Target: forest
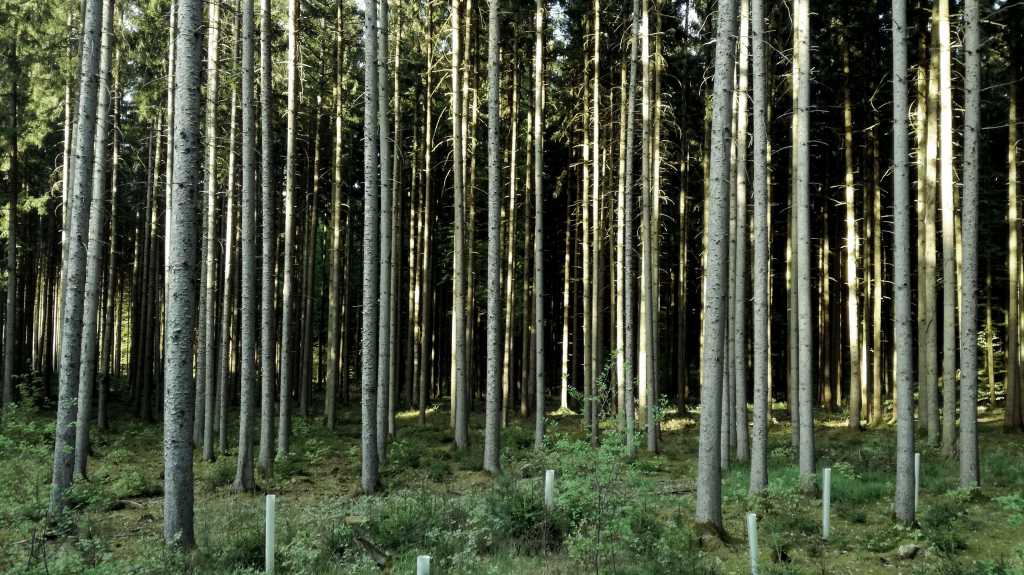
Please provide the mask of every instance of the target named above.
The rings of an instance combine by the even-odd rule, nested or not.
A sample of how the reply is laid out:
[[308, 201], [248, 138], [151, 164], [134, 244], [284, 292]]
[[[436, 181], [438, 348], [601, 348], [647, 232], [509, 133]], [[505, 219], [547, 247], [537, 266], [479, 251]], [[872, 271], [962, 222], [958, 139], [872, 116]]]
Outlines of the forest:
[[0, 572], [14, 575], [115, 574], [796, 574], [1024, 575], [1024, 264], [1020, 186], [1024, 60], [1024, 1], [993, 0], [0, 0], [0, 424]]

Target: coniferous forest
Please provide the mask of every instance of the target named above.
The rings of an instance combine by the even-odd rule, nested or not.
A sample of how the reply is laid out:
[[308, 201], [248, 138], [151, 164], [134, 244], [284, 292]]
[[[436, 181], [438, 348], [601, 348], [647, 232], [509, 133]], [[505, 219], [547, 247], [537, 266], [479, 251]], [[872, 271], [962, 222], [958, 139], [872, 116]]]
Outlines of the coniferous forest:
[[1020, 181], [1024, 78], [1024, 3], [1007, 0], [0, 0], [0, 325], [0, 572], [13, 574], [256, 573], [845, 574], [1024, 575], [1024, 264]]

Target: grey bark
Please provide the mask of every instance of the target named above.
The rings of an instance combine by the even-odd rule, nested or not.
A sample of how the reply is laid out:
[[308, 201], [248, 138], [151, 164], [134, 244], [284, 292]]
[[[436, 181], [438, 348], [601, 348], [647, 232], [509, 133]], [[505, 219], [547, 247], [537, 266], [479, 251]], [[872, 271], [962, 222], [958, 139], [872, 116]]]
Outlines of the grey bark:
[[256, 202], [255, 161], [254, 74], [253, 36], [254, 32], [253, 0], [242, 0], [241, 103], [242, 127], [241, 139], [242, 173], [242, 190], [240, 208], [241, 225], [239, 242], [241, 250], [240, 305], [240, 342], [238, 348], [240, 359], [239, 387], [240, 391], [239, 440], [236, 474], [233, 486], [234, 491], [252, 491], [255, 487], [253, 475], [253, 435], [256, 393], [256, 307], [257, 303], [256, 282], [256, 241], [255, 218]]
[[767, 434], [769, 419], [768, 379], [770, 366], [768, 331], [769, 312], [768, 290], [769, 278], [767, 160], [766, 81], [764, 0], [751, 0], [752, 83], [753, 101], [752, 121], [753, 127], [753, 235], [754, 239], [753, 298], [753, 374], [754, 394], [753, 426], [751, 441], [749, 493], [756, 494], [767, 486]]
[[534, 326], [535, 419], [534, 436], [534, 448], [538, 450], [543, 447], [544, 431], [545, 349], [544, 286], [543, 249], [544, 243], [543, 208], [543, 116], [544, 102], [543, 79], [544, 0], [537, 0], [535, 14], [534, 92], [533, 136], [534, 200], [533, 282], [534, 310], [533, 316]]
[[[295, 193], [295, 135], [296, 129], [298, 45], [298, 0], [288, 0], [287, 105], [286, 115], [287, 119], [285, 173], [283, 249], [282, 266], [281, 327], [279, 409], [277, 444], [277, 456], [284, 459], [288, 456], [290, 433], [292, 373], [293, 348], [292, 337], [292, 314], [294, 306], [293, 286], [294, 266], [293, 258], [295, 229], [294, 215]], [[263, 211], [265, 233], [273, 210], [265, 205]], [[263, 364], [265, 382], [268, 367], [272, 368], [272, 364]], [[274, 258], [267, 258], [265, 253], [265, 262], [273, 262]]]
[[957, 270], [955, 249], [953, 159], [952, 93], [949, 15], [949, 0], [938, 0], [940, 124], [939, 128], [940, 150], [940, 181], [942, 220], [943, 293], [942, 416], [942, 454], [950, 457], [955, 450], [956, 428], [956, 379], [957, 353], [956, 316]]
[[389, 16], [388, 0], [379, 0], [376, 71], [378, 78], [377, 88], [379, 137], [380, 187], [380, 255], [378, 349], [376, 442], [380, 463], [386, 463], [387, 457], [386, 453], [388, 412], [391, 380], [390, 376], [392, 339], [391, 331], [392, 285], [391, 277], [393, 272], [392, 249], [393, 222], [392, 171], [388, 68]]
[[462, 97], [460, 80], [461, 68], [460, 57], [461, 53], [460, 0], [452, 0], [451, 8], [452, 48], [452, 107], [453, 141], [454, 218], [453, 281], [453, 331], [452, 335], [453, 349], [452, 353], [455, 402], [454, 422], [456, 447], [461, 450], [468, 446], [468, 411], [465, 372], [465, 255], [464, 220], [465, 216], [463, 174], [463, 146]]
[[376, 432], [378, 371], [377, 353], [378, 349], [380, 237], [379, 206], [379, 176], [377, 159], [379, 133], [377, 71], [377, 11], [375, 1], [366, 2], [363, 40], [364, 56], [364, 169], [363, 266], [362, 290], [363, 296], [362, 314], [361, 369], [361, 448], [362, 452], [361, 473], [361, 485], [364, 492], [370, 495], [377, 490], [379, 482], [379, 465]]
[[909, 250], [910, 240], [910, 226], [909, 159], [907, 113], [908, 105], [906, 31], [906, 0], [892, 0], [893, 57], [893, 94], [894, 214], [895, 229], [894, 246], [894, 338], [896, 361], [897, 411], [897, 466], [895, 509], [897, 519], [908, 526], [914, 522], [915, 509], [914, 468], [914, 433], [912, 383], [913, 371], [912, 344], [911, 291], [910, 285], [911, 265]]
[[274, 387], [277, 355], [275, 341], [275, 308], [274, 304], [275, 286], [275, 207], [273, 187], [272, 150], [273, 137], [271, 120], [272, 104], [271, 13], [270, 0], [261, 0], [260, 47], [260, 96], [261, 146], [260, 163], [262, 254], [260, 290], [260, 354], [261, 400], [259, 467], [262, 477], [271, 476], [274, 453], [273, 421], [274, 417]]
[[488, 167], [487, 321], [486, 408], [484, 454], [484, 470], [495, 475], [500, 471], [501, 429], [500, 405], [501, 400], [502, 306], [501, 279], [501, 212], [502, 192], [501, 181], [500, 106], [499, 99], [500, 79], [499, 0], [490, 0], [488, 15]]
[[798, 311], [799, 339], [798, 386], [800, 421], [799, 463], [802, 489], [808, 491], [815, 489], [815, 463], [813, 425], [813, 413], [815, 386], [813, 380], [813, 330], [810, 305], [811, 281], [809, 191], [810, 56], [809, 35], [809, 0], [799, 0], [796, 6], [796, 34], [795, 38], [797, 105], [793, 118], [797, 125], [795, 148], [796, 160], [795, 190], [797, 207], [797, 282], [798, 300], [801, 304]]
[[73, 172], [70, 184], [70, 197], [66, 197], [68, 221], [64, 238], [67, 252], [64, 267], [61, 312], [58, 407], [55, 434], [51, 492], [49, 510], [51, 518], [55, 519], [64, 512], [66, 493], [72, 482], [73, 475], [76, 409], [81, 363], [82, 316], [85, 276], [86, 246], [95, 145], [101, 34], [101, 0], [84, 0], [79, 81], [78, 126], [74, 144]]
[[[964, 5], [965, 25], [964, 49], [965, 53], [965, 103], [963, 160], [964, 182], [962, 202], [962, 231], [961, 238], [963, 263], [961, 281], [962, 302], [960, 331], [962, 376], [960, 394], [960, 487], [964, 489], [979, 487], [979, 465], [977, 415], [978, 380], [976, 322], [977, 300], [977, 256], [979, 173], [980, 97], [980, 20], [978, 0], [966, 0]], [[900, 395], [901, 399], [909, 397], [909, 393]]]
[[[238, 95], [238, 85], [232, 82], [228, 153], [228, 164], [226, 185], [224, 239], [224, 254], [219, 353], [218, 362], [217, 403], [218, 451], [227, 454], [227, 391], [232, 334], [236, 333], [233, 323], [235, 308], [233, 295], [237, 281], [236, 261], [234, 244], [235, 234], [235, 149]], [[239, 39], [239, 11], [236, 6], [233, 30], [233, 37], [231, 58], [233, 69], [237, 70], [237, 62]]]
[[859, 336], [860, 332], [858, 294], [857, 260], [858, 244], [856, 229], [853, 140], [852, 111], [849, 83], [849, 52], [844, 42], [843, 55], [843, 67], [844, 73], [843, 96], [844, 137], [843, 141], [845, 170], [844, 188], [846, 239], [846, 248], [847, 319], [848, 329], [850, 365], [849, 378], [849, 428], [856, 430], [861, 429], [861, 377], [860, 362], [861, 350]]
[[724, 295], [727, 279], [725, 262], [727, 246], [728, 205], [733, 81], [735, 17], [736, 8], [734, 0], [719, 0], [718, 27], [716, 38], [710, 165], [709, 198], [706, 215], [708, 219], [707, 258], [704, 285], [703, 345], [701, 367], [702, 382], [696, 511], [696, 522], [718, 531], [723, 528], [722, 511], [720, 455], [720, 435], [723, 359], [722, 349], [724, 320], [727, 313]]
[[[216, 233], [217, 212], [216, 187], [216, 164], [217, 158], [216, 135], [217, 131], [218, 75], [219, 16], [220, 0], [214, 0], [209, 4], [208, 15], [206, 108], [205, 112], [206, 132], [206, 157], [205, 172], [206, 210], [203, 233], [205, 243], [204, 304], [201, 330], [205, 332], [203, 358], [206, 363], [204, 371], [206, 381], [200, 383], [197, 393], [201, 391], [203, 395], [197, 406], [202, 405], [202, 412], [197, 408], [196, 419], [203, 417], [202, 434], [203, 458], [208, 461], [214, 460], [214, 433], [216, 386], [216, 305], [216, 252], [217, 248]], [[225, 282], [225, 292], [231, 284]], [[225, 255], [224, 266], [228, 265]]]
[[175, 89], [173, 188], [170, 207], [166, 269], [168, 296], [166, 303], [166, 341], [164, 375], [164, 535], [166, 544], [190, 548], [194, 543], [193, 520], [194, 492], [192, 442], [194, 398], [193, 358], [197, 268], [195, 257], [199, 242], [196, 234], [197, 196], [202, 185], [201, 102], [203, 4], [201, 0], [177, 0], [178, 18], [175, 43], [176, 48]]
[[621, 248], [623, 252], [624, 301], [623, 328], [624, 335], [623, 356], [624, 403], [627, 457], [635, 456], [635, 426], [634, 371], [635, 361], [634, 344], [635, 340], [634, 323], [634, 284], [632, 280], [634, 267], [633, 230], [634, 211], [633, 198], [634, 176], [633, 156], [635, 133], [635, 102], [640, 13], [639, 0], [633, 0], [629, 64], [628, 93], [626, 100], [626, 160], [624, 170], [623, 219], [623, 228], [622, 233], [625, 243]]
[[747, 328], [746, 323], [748, 270], [747, 265], [748, 220], [747, 207], [747, 157], [748, 127], [747, 113], [750, 40], [749, 23], [749, 0], [741, 0], [740, 7], [738, 52], [740, 58], [738, 68], [738, 109], [736, 141], [736, 199], [735, 275], [733, 279], [734, 297], [733, 302], [735, 323], [731, 333], [734, 338], [732, 347], [733, 356], [735, 428], [736, 440], [736, 459], [741, 462], [747, 462], [749, 448], [746, 395], [747, 389]]
[[325, 417], [328, 429], [334, 429], [335, 425], [337, 389], [341, 365], [340, 348], [340, 336], [342, 331], [340, 298], [342, 269], [342, 199], [341, 190], [343, 119], [342, 88], [344, 53], [342, 42], [342, 11], [344, 2], [338, 2], [336, 9], [335, 32], [335, 69], [334, 100], [334, 135], [332, 161], [333, 165], [331, 196], [331, 239], [328, 304], [328, 360], [326, 374], [325, 407]]
[[[106, 187], [107, 143], [110, 121], [110, 95], [109, 84], [112, 40], [113, 36], [113, 0], [106, 0], [103, 5], [101, 48], [96, 116], [95, 151], [87, 245], [85, 287], [82, 316], [81, 358], [78, 397], [78, 410], [75, 427], [75, 473], [83, 478], [87, 477], [87, 463], [89, 452], [89, 431], [92, 414], [92, 398], [96, 377], [98, 354], [98, 314], [100, 310], [100, 292], [102, 280], [101, 262], [105, 249], [105, 205], [102, 198]], [[13, 325], [13, 309], [8, 299], [8, 328]], [[9, 329], [4, 343], [13, 343], [14, 335]], [[8, 294], [14, 290], [14, 285], [8, 285]], [[5, 362], [5, 370], [10, 368], [12, 362]]]

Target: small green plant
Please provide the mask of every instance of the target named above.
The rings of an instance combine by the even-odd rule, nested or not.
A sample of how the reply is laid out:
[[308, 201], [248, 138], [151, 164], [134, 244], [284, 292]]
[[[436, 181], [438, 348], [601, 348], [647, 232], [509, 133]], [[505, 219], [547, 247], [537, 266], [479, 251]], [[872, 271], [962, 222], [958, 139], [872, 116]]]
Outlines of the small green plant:
[[1024, 522], [1024, 494], [1016, 493], [1006, 496], [996, 497], [995, 500], [1009, 515], [1009, 523], [1014, 526], [1021, 526]]

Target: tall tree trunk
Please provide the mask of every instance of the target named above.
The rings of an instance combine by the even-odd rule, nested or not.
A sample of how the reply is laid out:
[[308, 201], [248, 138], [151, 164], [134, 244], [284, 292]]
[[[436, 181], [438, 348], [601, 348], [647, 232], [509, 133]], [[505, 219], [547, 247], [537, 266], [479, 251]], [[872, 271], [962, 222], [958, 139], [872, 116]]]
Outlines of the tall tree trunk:
[[906, 35], [906, 0], [892, 0], [893, 62], [893, 146], [894, 166], [893, 189], [895, 233], [894, 244], [894, 338], [897, 368], [896, 391], [899, 399], [897, 407], [897, 469], [895, 507], [897, 519], [907, 525], [913, 524], [915, 515], [914, 434], [912, 383], [913, 372], [912, 345], [911, 290], [910, 284], [911, 266], [909, 250], [911, 221], [910, 210], [908, 129], [907, 124], [908, 93]]
[[112, 112], [112, 148], [110, 220], [110, 239], [108, 249], [106, 299], [104, 315], [103, 339], [104, 343], [102, 360], [103, 378], [99, 380], [97, 388], [97, 428], [105, 431], [108, 427], [108, 390], [112, 376], [117, 375], [120, 360], [119, 355], [114, 353], [114, 349], [119, 346], [120, 337], [115, 337], [115, 323], [120, 329], [120, 323], [115, 320], [117, 310], [115, 302], [118, 298], [117, 289], [118, 285], [117, 276], [117, 191], [120, 156], [119, 151], [119, 109], [120, 88], [118, 79], [119, 55], [115, 46], [115, 61], [113, 73]]
[[431, 322], [434, 293], [431, 276], [431, 229], [433, 221], [432, 216], [432, 183], [433, 117], [432, 103], [433, 77], [433, 27], [432, 4], [428, 2], [424, 10], [427, 21], [427, 31], [426, 66], [424, 98], [425, 117], [424, 126], [424, 169], [423, 180], [424, 184], [423, 199], [422, 272], [420, 299], [422, 303], [419, 321], [421, 325], [420, 355], [422, 364], [418, 386], [418, 397], [419, 419], [421, 424], [426, 424], [426, 405], [430, 384], [435, 366], [430, 355], [433, 332]]
[[[635, 102], [639, 40], [640, 0], [633, 0], [630, 38], [629, 73], [626, 102], [626, 130], [624, 179], [622, 235], [624, 239], [623, 249], [623, 304], [624, 308], [623, 321], [624, 342], [622, 351], [624, 358], [623, 364], [624, 402], [627, 457], [635, 456], [635, 425], [636, 415], [634, 395], [635, 336], [634, 327], [634, 263], [633, 230], [634, 211], [633, 198], [634, 178]], [[720, 13], [719, 23], [725, 22]], [[719, 42], [723, 33], [719, 31]]]
[[389, 0], [379, 0], [378, 27], [377, 32], [378, 52], [375, 68], [378, 76], [377, 89], [378, 106], [380, 181], [380, 241], [378, 349], [376, 438], [379, 463], [387, 462], [386, 446], [388, 437], [387, 429], [389, 397], [391, 384], [390, 376], [392, 335], [391, 331], [392, 295], [391, 277], [393, 273], [392, 250], [393, 225], [392, 220], [393, 205], [392, 192], [393, 187], [390, 119], [388, 69], [389, 27]]
[[[288, 456], [290, 433], [293, 344], [292, 345], [293, 282], [294, 264], [293, 260], [295, 228], [295, 151], [297, 94], [298, 34], [299, 5], [298, 0], [289, 0], [287, 29], [288, 39], [287, 64], [287, 90], [285, 175], [283, 249], [281, 277], [282, 288], [280, 305], [282, 314], [281, 325], [279, 412], [277, 447], [278, 457], [284, 458]], [[273, 208], [264, 205], [264, 233], [268, 228], [268, 224], [273, 222]], [[264, 377], [268, 369], [273, 369], [273, 363], [263, 365]], [[272, 267], [273, 258], [265, 258], [264, 262]], [[271, 89], [269, 80], [264, 89]], [[268, 465], [264, 471], [270, 470]]]
[[736, 141], [735, 177], [736, 197], [736, 230], [735, 273], [732, 283], [734, 288], [735, 324], [731, 332], [733, 337], [734, 383], [734, 399], [736, 446], [736, 457], [739, 462], [748, 462], [747, 391], [747, 328], [746, 324], [747, 292], [747, 243], [748, 239], [747, 214], [747, 146], [748, 138], [747, 113], [750, 41], [749, 0], [741, 0], [740, 7], [738, 51], [739, 55], [737, 92], [739, 96]]
[[236, 474], [233, 486], [233, 491], [252, 491], [255, 487], [253, 475], [253, 434], [256, 398], [256, 368], [255, 361], [257, 297], [256, 288], [256, 231], [255, 227], [256, 191], [254, 92], [254, 50], [253, 41], [254, 27], [253, 0], [242, 0], [241, 37], [242, 41], [241, 60], [241, 113], [242, 117], [241, 148], [242, 191], [239, 209], [241, 224], [239, 243], [241, 248], [240, 267], [240, 341], [238, 346], [240, 403], [239, 426], [239, 442]]
[[[103, 16], [98, 90], [98, 102], [96, 112], [95, 157], [93, 169], [86, 263], [85, 288], [83, 303], [81, 353], [77, 413], [75, 429], [75, 472], [83, 478], [87, 477], [87, 461], [89, 453], [89, 431], [92, 414], [92, 400], [98, 357], [98, 314], [100, 307], [100, 291], [102, 280], [101, 260], [105, 249], [104, 241], [106, 204], [102, 201], [106, 185], [107, 143], [110, 121], [110, 95], [109, 84], [114, 7], [111, 0], [107, 0], [103, 7]], [[15, 312], [13, 303], [14, 285], [8, 285], [7, 331], [4, 345], [12, 345], [14, 341], [13, 322]], [[5, 363], [5, 371], [12, 367], [13, 360]], [[8, 239], [10, 245], [14, 245], [13, 236]], [[9, 270], [9, 277], [15, 277]], [[14, 259], [9, 256], [9, 263]]]
[[514, 264], [516, 240], [515, 234], [516, 226], [516, 209], [515, 202], [517, 183], [516, 163], [518, 147], [518, 120], [519, 116], [518, 97], [519, 88], [518, 83], [518, 64], [513, 61], [511, 87], [510, 152], [508, 222], [506, 245], [505, 288], [504, 340], [503, 349], [502, 391], [501, 414], [503, 427], [508, 425], [508, 416], [512, 401], [511, 389], [513, 384], [513, 342], [514, 328], [512, 327], [515, 298], [514, 284], [515, 280], [515, 268]]
[[361, 487], [365, 493], [372, 494], [377, 490], [379, 483], [379, 465], [376, 432], [378, 369], [377, 354], [378, 350], [380, 249], [379, 194], [379, 176], [377, 159], [379, 138], [377, 48], [377, 15], [376, 2], [366, 2], [363, 40], [364, 58], [364, 188], [365, 192], [363, 226], [363, 274], [362, 283], [363, 303], [362, 307], [361, 376], [361, 447], [362, 453], [361, 476]]
[[814, 396], [813, 369], [813, 338], [810, 303], [811, 285], [809, 179], [810, 66], [809, 23], [809, 0], [799, 0], [795, 8], [796, 18], [795, 45], [797, 104], [793, 117], [797, 127], [794, 145], [796, 156], [796, 181], [795, 190], [797, 205], [797, 281], [798, 299], [801, 303], [798, 314], [799, 328], [799, 384], [800, 438], [799, 459], [802, 490], [807, 491], [815, 490], [815, 463], [813, 421]]
[[56, 518], [64, 512], [66, 492], [71, 486], [73, 475], [76, 409], [80, 374], [83, 306], [86, 259], [86, 237], [88, 226], [94, 155], [96, 149], [97, 103], [99, 76], [102, 4], [100, 0], [84, 0], [79, 81], [78, 128], [74, 146], [74, 164], [69, 197], [64, 198], [67, 204], [68, 224], [66, 231], [67, 256], [64, 260], [64, 276], [61, 307], [60, 334], [59, 389], [52, 475], [52, 486], [49, 510], [51, 517]]
[[721, 532], [723, 527], [721, 503], [720, 435], [723, 359], [722, 349], [724, 321], [727, 312], [724, 294], [727, 281], [727, 242], [730, 147], [732, 117], [735, 16], [736, 7], [733, 0], [719, 0], [714, 79], [713, 86], [710, 173], [708, 195], [710, 201], [706, 204], [707, 232], [707, 261], [705, 266], [702, 368], [702, 380], [696, 512], [696, 522]]
[[461, 0], [452, 0], [451, 6], [452, 50], [452, 109], [453, 144], [454, 216], [453, 285], [452, 375], [454, 386], [454, 422], [456, 446], [460, 451], [468, 447], [468, 398], [465, 375], [466, 360], [465, 355], [465, 313], [466, 309], [465, 294], [465, 192], [463, 182], [464, 149], [462, 94], [460, 79], [461, 69]]
[[[225, 219], [224, 228], [224, 251], [220, 330], [217, 391], [217, 404], [218, 450], [222, 453], [227, 454], [227, 412], [230, 352], [232, 337], [235, 332], [233, 322], [236, 308], [233, 296], [237, 280], [235, 245], [235, 151], [238, 87], [232, 82], [227, 168], [226, 195], [224, 206]], [[239, 37], [239, 11], [236, 4], [233, 32], [231, 60], [233, 70], [237, 70]]]
[[1008, 224], [1009, 228], [1008, 269], [1009, 273], [1006, 335], [1007, 341], [1005, 391], [1006, 395], [1003, 427], [1008, 430], [1017, 430], [1024, 429], [1024, 399], [1021, 388], [1019, 354], [1015, 350], [1019, 348], [1020, 319], [1020, 279], [1018, 273], [1020, 269], [1020, 248], [1019, 235], [1020, 227], [1018, 197], [1018, 173], [1017, 78], [1013, 78], [1010, 84], [1008, 110], [1009, 121], [1008, 156]]
[[[937, 26], [933, 24], [931, 36], [925, 108], [924, 199], [923, 211], [924, 227], [923, 233], [924, 259], [923, 279], [924, 291], [920, 298], [924, 308], [922, 313], [925, 317], [925, 332], [923, 336], [925, 351], [925, 371], [921, 379], [924, 386], [921, 409], [927, 428], [928, 445], [937, 446], [939, 441], [938, 376], [936, 290], [936, 241], [935, 226], [937, 181], [936, 177], [937, 161], [938, 97], [938, 73]], [[937, 18], [937, 3], [933, 9], [933, 16]]]
[[[753, 291], [753, 367], [754, 398], [753, 427], [751, 442], [749, 492], [754, 495], [767, 487], [767, 436], [770, 400], [768, 385], [770, 362], [768, 342], [769, 302], [768, 298], [769, 276], [769, 262], [767, 142], [765, 31], [764, 0], [751, 0], [751, 36], [753, 59], [752, 74], [753, 90], [753, 196], [754, 200], [753, 223], [754, 248]], [[857, 356], [853, 356], [853, 361], [857, 362]]]
[[949, 0], [938, 0], [940, 124], [939, 128], [940, 150], [940, 181], [942, 214], [943, 292], [943, 357], [942, 454], [948, 457], [954, 453], [956, 434], [956, 394], [957, 338], [956, 334], [957, 318], [956, 297], [957, 283], [954, 220], [953, 144], [951, 63], [950, 46]]
[[262, 244], [260, 315], [260, 353], [261, 399], [259, 469], [264, 478], [271, 477], [274, 454], [273, 422], [274, 416], [274, 387], [276, 380], [277, 357], [274, 296], [276, 291], [275, 276], [275, 215], [273, 163], [272, 102], [272, 79], [271, 34], [272, 30], [270, 0], [261, 0], [260, 49], [260, 102], [261, 140], [260, 173], [261, 197], [260, 201]]
[[[960, 431], [959, 442], [960, 464], [960, 488], [965, 489], [977, 488], [980, 482], [977, 421], [977, 405], [978, 385], [976, 324], [977, 302], [977, 253], [979, 186], [979, 151], [981, 90], [980, 20], [978, 0], [966, 0], [964, 6], [965, 28], [964, 46], [965, 56], [965, 103], [963, 160], [964, 182], [962, 202], [962, 228], [961, 243], [963, 252], [960, 351], [962, 374], [960, 397]], [[899, 394], [901, 398], [910, 398], [908, 385], [907, 392]]]
[[197, 199], [202, 183], [202, 156], [200, 118], [201, 101], [200, 86], [202, 75], [202, 2], [198, 0], [178, 0], [178, 25], [176, 33], [175, 107], [173, 130], [175, 134], [173, 186], [168, 230], [170, 251], [165, 255], [168, 295], [166, 306], [167, 335], [165, 356], [164, 437], [164, 538], [168, 545], [191, 547], [194, 541], [193, 522], [194, 491], [192, 442], [194, 397], [193, 362], [197, 267], [195, 259], [199, 241], [196, 231]]
[[338, 2], [336, 7], [335, 30], [335, 73], [333, 90], [334, 104], [334, 132], [332, 162], [331, 213], [331, 247], [329, 259], [328, 329], [328, 358], [326, 374], [325, 407], [325, 416], [327, 427], [333, 430], [335, 426], [339, 373], [343, 366], [340, 354], [340, 336], [344, 328], [341, 319], [342, 312], [340, 300], [342, 268], [342, 209], [342, 149], [344, 120], [343, 115], [343, 85], [345, 57], [345, 51], [342, 41], [342, 22], [344, 2]]
[[484, 450], [484, 469], [493, 474], [500, 472], [501, 419], [500, 415], [501, 393], [501, 318], [502, 312], [501, 289], [501, 231], [500, 227], [502, 195], [501, 190], [500, 109], [499, 98], [500, 78], [499, 17], [498, 0], [490, 0], [488, 15], [488, 173], [487, 306], [486, 399], [485, 441]]
[[[197, 394], [202, 391], [203, 397], [197, 400], [196, 420], [202, 415], [204, 420], [201, 426], [202, 434], [203, 457], [208, 461], [214, 460], [213, 434], [215, 405], [216, 333], [215, 323], [217, 281], [216, 276], [216, 205], [216, 177], [217, 157], [216, 136], [218, 95], [217, 90], [219, 27], [219, 0], [215, 0], [209, 4], [208, 13], [206, 115], [206, 162], [205, 166], [206, 210], [203, 233], [205, 243], [204, 312], [201, 328], [205, 333], [203, 356], [206, 362], [205, 381], [197, 384]], [[202, 410], [197, 408], [202, 403]]]
[[859, 337], [860, 331], [860, 317], [859, 313], [857, 263], [858, 241], [856, 227], [854, 172], [852, 111], [849, 82], [850, 71], [848, 47], [844, 39], [842, 55], [844, 79], [843, 88], [843, 111], [844, 123], [843, 140], [845, 171], [844, 188], [846, 237], [845, 242], [846, 266], [848, 344], [850, 361], [849, 380], [849, 418], [848, 425], [850, 429], [857, 430], [861, 429], [861, 379], [860, 364], [861, 350]]
[[[543, 208], [543, 113], [544, 105], [543, 80], [544, 0], [537, 0], [535, 14], [534, 93], [533, 135], [534, 201], [534, 265], [533, 274], [534, 308], [535, 414], [534, 447], [538, 450], [543, 448], [544, 428], [545, 353], [544, 290], [543, 247], [544, 243]], [[596, 91], [597, 77], [595, 74], [595, 119], [597, 98]], [[598, 128], [596, 122], [594, 126], [595, 136]], [[597, 174], [597, 167], [595, 167], [595, 179]], [[498, 0], [492, 0], [492, 5]]]

